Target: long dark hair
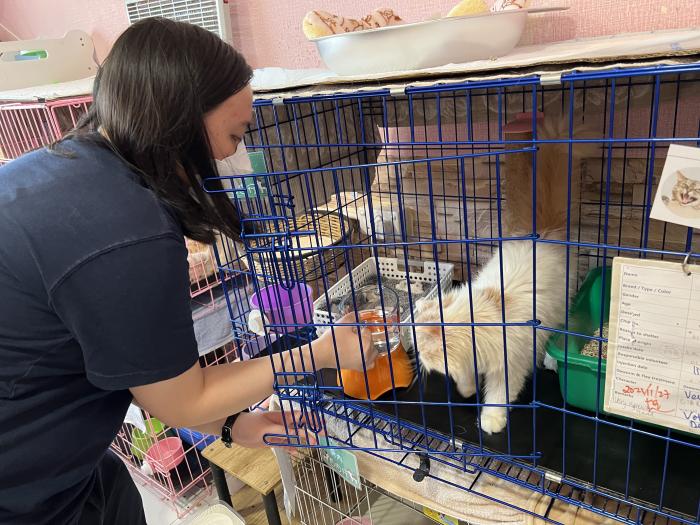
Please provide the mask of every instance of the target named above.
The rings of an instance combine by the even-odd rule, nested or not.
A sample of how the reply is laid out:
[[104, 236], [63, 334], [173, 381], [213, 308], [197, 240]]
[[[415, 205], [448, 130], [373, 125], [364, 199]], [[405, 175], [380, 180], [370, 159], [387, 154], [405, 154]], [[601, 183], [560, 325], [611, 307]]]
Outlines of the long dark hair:
[[[108, 145], [142, 177], [143, 182], [174, 210], [186, 236], [202, 242], [213, 243], [215, 229], [233, 238], [239, 237], [241, 224], [239, 214], [226, 193], [205, 193], [202, 187], [202, 179], [218, 176], [204, 124], [205, 114], [248, 85], [252, 77], [252, 70], [240, 53], [215, 35], [197, 26], [160, 18], [150, 18], [132, 25], [118, 39], [95, 77], [92, 107], [68, 137], [92, 137], [102, 141], [94, 131], [101, 130], [108, 138]], [[222, 189], [220, 181], [214, 180], [207, 182], [208, 189]], [[189, 184], [181, 177], [183, 171]]]

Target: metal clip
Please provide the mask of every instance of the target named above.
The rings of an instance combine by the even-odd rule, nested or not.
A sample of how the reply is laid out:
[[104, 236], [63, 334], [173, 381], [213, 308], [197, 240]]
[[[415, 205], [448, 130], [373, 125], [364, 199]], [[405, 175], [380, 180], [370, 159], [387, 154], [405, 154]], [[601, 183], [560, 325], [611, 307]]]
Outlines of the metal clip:
[[693, 274], [692, 273], [688, 268], [688, 262], [692, 252], [688, 252], [690, 253], [687, 253], [683, 261], [682, 265], [682, 269], [685, 274], [689, 276]]
[[544, 473], [544, 477], [546, 480], [561, 484], [562, 480], [562, 476], [554, 472], [549, 471], [545, 471]]
[[540, 75], [540, 83], [542, 86], [555, 85], [561, 85], [561, 77], [562, 77], [561, 73], [554, 73], [550, 74], [544, 74]]

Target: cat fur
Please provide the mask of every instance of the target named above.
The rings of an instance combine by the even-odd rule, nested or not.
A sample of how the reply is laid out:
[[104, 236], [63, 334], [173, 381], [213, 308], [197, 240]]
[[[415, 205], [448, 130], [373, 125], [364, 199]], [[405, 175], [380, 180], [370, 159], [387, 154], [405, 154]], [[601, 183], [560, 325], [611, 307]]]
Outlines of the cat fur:
[[[503, 304], [506, 323], [527, 323], [533, 320], [533, 249], [536, 253], [536, 317], [544, 327], [560, 327], [565, 321], [567, 290], [575, 279], [566, 280], [566, 248], [560, 244], [534, 243], [529, 240], [503, 241], [501, 251], [495, 249], [492, 257], [480, 270], [471, 284], [465, 283], [438, 299], [419, 301], [415, 323], [437, 323], [433, 326], [416, 326], [416, 349], [423, 371], [449, 374], [462, 398], [469, 398], [481, 391], [479, 402], [486, 405], [480, 411], [479, 426], [486, 433], [498, 433], [506, 427], [508, 410], [505, 405], [514, 403], [525, 386], [535, 364], [541, 367], [545, 343], [551, 331], [536, 330], [536, 354], [533, 360], [533, 326], [508, 326], [505, 330], [505, 350], [503, 322]], [[565, 239], [568, 199], [568, 143], [540, 144], [537, 156], [537, 202], [536, 209], [537, 231], [543, 239]], [[506, 168], [504, 186], [507, 201], [504, 206], [505, 235], [524, 235], [532, 232], [532, 178], [530, 173], [509, 173]], [[561, 138], [569, 135], [564, 118], [553, 125], [545, 121], [537, 131], [540, 138]], [[580, 157], [594, 147], [585, 146], [573, 151], [571, 188], [578, 189]], [[497, 326], [460, 326], [449, 323], [493, 323]], [[508, 380], [506, 397], [506, 362]], [[578, 197], [572, 192], [572, 202]], [[501, 260], [503, 284], [501, 289]]]

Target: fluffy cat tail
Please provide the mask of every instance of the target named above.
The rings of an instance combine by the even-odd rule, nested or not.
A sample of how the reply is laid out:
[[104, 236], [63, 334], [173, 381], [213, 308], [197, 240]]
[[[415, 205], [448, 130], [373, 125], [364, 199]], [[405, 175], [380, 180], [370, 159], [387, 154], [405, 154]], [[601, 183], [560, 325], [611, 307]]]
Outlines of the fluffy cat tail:
[[[551, 238], [559, 238], [565, 235], [568, 209], [572, 211], [571, 224], [576, 223], [580, 188], [581, 162], [584, 157], [594, 156], [596, 148], [592, 143], [575, 143], [571, 152], [571, 177], [569, 182], [569, 144], [565, 142], [538, 144], [536, 163], [536, 226], [538, 234]], [[532, 232], [532, 203], [533, 199], [532, 168], [532, 153], [515, 153], [506, 155], [504, 188], [506, 201], [504, 210], [506, 233], [510, 235], [524, 235]], [[538, 140], [565, 140], [569, 138], [569, 121], [568, 116], [553, 114], [549, 112], [538, 122], [537, 135]], [[577, 124], [574, 130], [574, 139], [593, 138], [593, 133], [582, 124]], [[569, 183], [571, 188], [571, 201], [569, 206]]]

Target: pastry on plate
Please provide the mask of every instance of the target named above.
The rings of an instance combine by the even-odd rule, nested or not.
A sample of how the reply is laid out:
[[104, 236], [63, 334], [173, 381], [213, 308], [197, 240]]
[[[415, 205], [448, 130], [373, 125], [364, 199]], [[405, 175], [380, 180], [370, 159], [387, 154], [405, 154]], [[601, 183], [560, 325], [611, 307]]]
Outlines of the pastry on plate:
[[341, 33], [345, 33], [377, 28], [403, 23], [403, 21], [392, 9], [386, 8], [380, 8], [360, 19], [354, 19], [345, 17], [320, 10], [315, 10], [308, 12], [304, 18], [302, 26], [305, 36], [310, 39], [314, 39]]

